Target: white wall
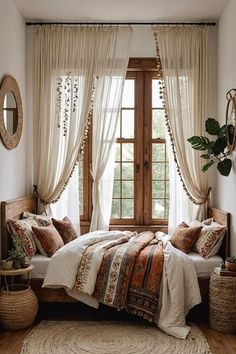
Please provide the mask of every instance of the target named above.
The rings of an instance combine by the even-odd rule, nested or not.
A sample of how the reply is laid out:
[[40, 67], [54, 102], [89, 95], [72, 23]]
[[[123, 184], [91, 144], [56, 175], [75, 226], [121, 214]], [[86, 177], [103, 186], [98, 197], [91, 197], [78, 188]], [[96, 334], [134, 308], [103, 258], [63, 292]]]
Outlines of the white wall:
[[[218, 32], [218, 94], [217, 119], [223, 124], [225, 120], [225, 114], [227, 101], [225, 97], [228, 90], [236, 87], [236, 50], [235, 27], [236, 5], [236, 0], [231, 0], [231, 1], [220, 18]], [[228, 177], [224, 177], [217, 173], [217, 178], [213, 181], [213, 202], [215, 206], [231, 213], [231, 254], [236, 255], [236, 166], [235, 162], [236, 152], [235, 150], [232, 155], [233, 165], [233, 169]]]
[[24, 119], [22, 136], [19, 144], [14, 150], [7, 150], [0, 139], [0, 201], [6, 200], [22, 196], [29, 193], [27, 171], [27, 149], [30, 149], [27, 143], [27, 118], [25, 114], [26, 108], [26, 73], [25, 50], [26, 46], [25, 35], [25, 22], [23, 18], [10, 0], [0, 0], [0, 82], [5, 74], [11, 74], [17, 80], [20, 90], [22, 98]]

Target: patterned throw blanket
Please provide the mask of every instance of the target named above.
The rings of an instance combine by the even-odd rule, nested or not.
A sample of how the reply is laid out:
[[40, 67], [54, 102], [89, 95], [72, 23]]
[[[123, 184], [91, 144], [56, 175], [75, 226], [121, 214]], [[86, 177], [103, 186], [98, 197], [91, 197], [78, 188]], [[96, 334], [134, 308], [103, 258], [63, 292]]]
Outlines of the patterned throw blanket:
[[93, 296], [101, 302], [108, 305], [113, 306], [119, 309], [126, 309], [131, 312], [143, 317], [152, 322], [158, 305], [160, 287], [164, 258], [162, 244], [156, 240], [152, 232], [144, 232], [134, 237], [128, 242], [109, 248], [104, 254], [103, 259], [98, 274], [95, 289]]

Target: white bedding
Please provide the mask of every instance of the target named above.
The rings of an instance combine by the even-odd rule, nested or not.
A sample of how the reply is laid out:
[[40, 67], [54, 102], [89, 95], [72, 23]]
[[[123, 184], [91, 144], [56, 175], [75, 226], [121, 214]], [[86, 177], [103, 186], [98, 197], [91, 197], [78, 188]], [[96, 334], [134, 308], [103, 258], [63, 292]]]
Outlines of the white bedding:
[[190, 252], [189, 254], [188, 252], [188, 257], [193, 261], [198, 277], [209, 277], [210, 275], [214, 270], [214, 268], [220, 266], [220, 265], [223, 261], [223, 259], [218, 255], [205, 259], [195, 252]]
[[50, 261], [50, 258], [42, 255], [40, 254], [36, 254], [32, 257], [31, 262], [33, 264], [34, 268], [32, 271], [31, 276], [33, 278], [44, 278]]
[[[162, 330], [171, 335], [181, 338], [185, 338], [191, 328], [185, 325], [185, 316], [191, 308], [201, 302], [201, 298], [198, 283], [197, 276], [194, 265], [190, 258], [175, 248], [168, 241], [164, 243], [164, 264], [160, 298], [159, 303], [159, 310], [156, 316], [155, 322]], [[69, 243], [57, 251], [53, 256], [48, 266], [43, 285], [43, 287], [56, 288], [62, 287], [66, 289], [68, 294], [89, 305], [97, 307], [96, 300], [87, 294], [80, 294], [76, 293], [72, 290], [74, 285], [78, 269], [82, 255], [87, 246], [102, 240], [114, 240], [127, 234], [125, 232], [115, 231], [97, 231], [84, 235]], [[96, 275], [90, 278], [96, 279]], [[96, 266], [93, 271], [96, 272]], [[89, 284], [93, 287], [95, 284]]]

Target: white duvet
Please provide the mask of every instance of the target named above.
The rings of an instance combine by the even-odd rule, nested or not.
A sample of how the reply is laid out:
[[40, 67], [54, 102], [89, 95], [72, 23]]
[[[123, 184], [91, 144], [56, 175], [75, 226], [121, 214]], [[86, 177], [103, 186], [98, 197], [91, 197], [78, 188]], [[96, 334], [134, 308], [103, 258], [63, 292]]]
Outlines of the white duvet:
[[[156, 316], [155, 321], [159, 328], [168, 334], [180, 338], [185, 339], [191, 327], [185, 325], [185, 318], [190, 309], [201, 302], [200, 292], [195, 268], [193, 263], [189, 257], [182, 252], [173, 247], [167, 239], [164, 243], [164, 263], [159, 306]], [[96, 308], [99, 306], [98, 301], [91, 296], [92, 290], [87, 293], [79, 293], [73, 290], [81, 258], [83, 253], [88, 246], [100, 241], [107, 241], [107, 245], [112, 241], [124, 236], [132, 237], [131, 233], [118, 231], [95, 231], [82, 236], [60, 248], [53, 256], [49, 264], [44, 280], [43, 287], [54, 288], [65, 288], [69, 295], [87, 304]], [[92, 272], [87, 285], [87, 289], [94, 289], [97, 273], [99, 269], [106, 246], [97, 253], [93, 266]]]

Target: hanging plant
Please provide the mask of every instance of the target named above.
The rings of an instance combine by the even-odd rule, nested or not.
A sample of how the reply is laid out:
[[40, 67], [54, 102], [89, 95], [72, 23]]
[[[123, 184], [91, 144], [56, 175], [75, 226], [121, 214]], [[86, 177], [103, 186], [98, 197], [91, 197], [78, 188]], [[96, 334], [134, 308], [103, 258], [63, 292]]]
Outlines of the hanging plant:
[[228, 176], [231, 170], [232, 165], [232, 161], [227, 156], [232, 152], [229, 148], [229, 144], [230, 138], [232, 141], [232, 134], [234, 134], [230, 126], [222, 125], [224, 126], [220, 127], [219, 122], [212, 118], [208, 118], [205, 123], [205, 129], [208, 134], [212, 136], [216, 136], [216, 140], [211, 140], [207, 137], [203, 136], [193, 136], [187, 140], [191, 145], [193, 149], [202, 151], [206, 151], [206, 153], [202, 154], [201, 157], [208, 162], [202, 167], [202, 171], [205, 172], [214, 164], [217, 163], [217, 168], [221, 175]]

